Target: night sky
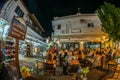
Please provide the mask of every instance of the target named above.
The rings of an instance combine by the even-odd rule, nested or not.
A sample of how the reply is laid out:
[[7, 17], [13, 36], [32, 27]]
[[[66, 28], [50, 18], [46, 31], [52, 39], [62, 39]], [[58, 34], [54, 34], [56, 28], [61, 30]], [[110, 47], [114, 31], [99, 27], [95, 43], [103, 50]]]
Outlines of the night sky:
[[77, 13], [78, 12], [78, 8], [80, 8], [80, 12], [83, 13], [94, 13], [96, 9], [100, 7], [105, 1], [115, 5], [116, 7], [120, 7], [120, 0], [23, 0], [23, 1], [28, 8], [30, 13], [34, 13], [37, 18], [44, 29], [45, 31], [45, 33], [43, 33], [43, 36], [46, 37], [50, 36], [52, 31], [51, 19], [52, 21], [53, 19], [53, 17], [57, 16], [59, 17], [69, 15], [73, 15]]

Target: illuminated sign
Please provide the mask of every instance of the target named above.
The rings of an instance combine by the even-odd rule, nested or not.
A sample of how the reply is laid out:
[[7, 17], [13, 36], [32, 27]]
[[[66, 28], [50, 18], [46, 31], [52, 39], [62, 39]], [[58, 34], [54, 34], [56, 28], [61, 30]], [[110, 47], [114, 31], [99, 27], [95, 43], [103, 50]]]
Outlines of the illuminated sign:
[[25, 21], [20, 17], [14, 17], [12, 21], [11, 28], [9, 35], [10, 36], [17, 39], [21, 40], [25, 40], [25, 37], [27, 28], [25, 24]]

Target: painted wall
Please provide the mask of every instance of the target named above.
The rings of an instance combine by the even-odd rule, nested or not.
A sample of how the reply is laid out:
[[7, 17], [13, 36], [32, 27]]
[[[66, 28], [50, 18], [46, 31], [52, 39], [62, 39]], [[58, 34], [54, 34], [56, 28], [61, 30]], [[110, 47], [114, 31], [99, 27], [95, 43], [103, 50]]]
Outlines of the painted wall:
[[[97, 14], [82, 14], [78, 15], [66, 16], [68, 17], [64, 16], [66, 17], [59, 17], [58, 19], [54, 19], [52, 22], [54, 33], [53, 35], [55, 36], [59, 35], [70, 34], [85, 34], [92, 33], [97, 34], [102, 33], [101, 28], [101, 23], [99, 19]], [[88, 27], [88, 23], [93, 23], [93, 26], [95, 27]], [[58, 24], [59, 25], [61, 25], [61, 29], [57, 29]], [[80, 21], [82, 20], [86, 20], [84, 22]]]

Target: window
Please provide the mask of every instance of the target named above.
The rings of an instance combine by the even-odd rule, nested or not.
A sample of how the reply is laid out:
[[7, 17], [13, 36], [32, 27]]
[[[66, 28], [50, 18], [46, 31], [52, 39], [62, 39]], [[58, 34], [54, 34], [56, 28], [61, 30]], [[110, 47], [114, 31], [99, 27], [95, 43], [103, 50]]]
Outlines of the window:
[[93, 23], [88, 23], [88, 27], [94, 27]]
[[21, 17], [25, 16], [24, 15], [24, 12], [21, 10], [19, 6], [17, 6], [15, 10], [16, 14]]
[[73, 27], [72, 23], [67, 23], [66, 26], [66, 34], [70, 33], [72, 27]]
[[62, 30], [62, 34], [65, 34], [65, 32], [66, 31]]
[[85, 19], [80, 19], [80, 23], [86, 23], [88, 21]]
[[61, 24], [57, 25], [57, 29], [61, 29], [61, 25], [59, 25]]

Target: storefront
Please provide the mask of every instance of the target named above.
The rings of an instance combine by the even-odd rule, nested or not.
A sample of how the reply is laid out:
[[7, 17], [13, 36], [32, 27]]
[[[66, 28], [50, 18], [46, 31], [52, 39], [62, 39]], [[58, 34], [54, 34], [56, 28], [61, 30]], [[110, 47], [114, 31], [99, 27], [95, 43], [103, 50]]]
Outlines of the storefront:
[[42, 47], [39, 42], [31, 40], [25, 39], [24, 43], [23, 41], [20, 41], [19, 44], [19, 54], [22, 54], [23, 56], [30, 57], [31, 56], [32, 58], [32, 56], [40, 54], [42, 51]]
[[73, 50], [81, 48], [80, 47], [79, 42], [61, 42], [61, 47], [69, 50], [72, 49]]
[[19, 53], [24, 55], [25, 56], [29, 57], [32, 56], [39, 55], [43, 53], [44, 48], [46, 45], [46, 43], [40, 40], [41, 36], [39, 35], [30, 28], [28, 26], [26, 34], [26, 38], [25, 41], [20, 41], [19, 44]]
[[12, 20], [12, 22], [8, 22], [5, 20], [1, 18], [0, 19], [0, 43], [1, 41], [0, 47], [3, 55], [3, 59], [4, 63], [8, 64], [8, 63], [12, 61], [15, 65], [19, 73], [20, 76], [19, 62], [18, 51], [19, 46], [18, 48], [19, 39], [20, 40], [24, 40], [25, 38], [26, 30], [27, 28], [24, 20], [22, 19], [24, 18], [18, 17], [14, 17]]
[[8, 21], [2, 18], [0, 18], [0, 49], [2, 52], [3, 56], [3, 60], [6, 64], [11, 60], [15, 60], [15, 42], [14, 38], [9, 37], [8, 34], [10, 30], [10, 24], [7, 22]]
[[101, 48], [101, 42], [86, 42], [85, 41], [84, 46], [85, 49], [89, 48], [90, 49], [94, 49]]

